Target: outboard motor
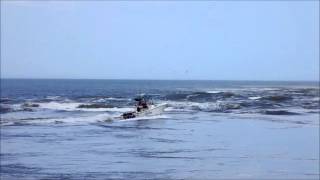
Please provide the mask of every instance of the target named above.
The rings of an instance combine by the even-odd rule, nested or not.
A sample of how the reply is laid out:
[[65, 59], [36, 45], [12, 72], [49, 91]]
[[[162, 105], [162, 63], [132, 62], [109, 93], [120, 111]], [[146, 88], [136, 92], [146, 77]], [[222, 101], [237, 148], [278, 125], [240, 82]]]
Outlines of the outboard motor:
[[123, 113], [122, 116], [124, 119], [135, 118], [136, 116], [134, 112], [125, 112], [127, 113]]

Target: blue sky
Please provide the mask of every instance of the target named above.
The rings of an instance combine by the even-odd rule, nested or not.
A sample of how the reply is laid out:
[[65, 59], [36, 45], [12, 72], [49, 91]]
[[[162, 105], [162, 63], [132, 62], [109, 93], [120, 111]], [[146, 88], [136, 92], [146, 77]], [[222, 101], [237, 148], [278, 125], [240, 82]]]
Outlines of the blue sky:
[[221, 80], [319, 80], [319, 1], [264, 1], [260, 2], [256, 1], [200, 1], [158, 1], [154, 2], [142, 1], [93, 1], [55, 1], [47, 2], [33, 1], [29, 2], [17, 1], [1, 1], [1, 78], [78, 78], [101, 79], [198, 79]]

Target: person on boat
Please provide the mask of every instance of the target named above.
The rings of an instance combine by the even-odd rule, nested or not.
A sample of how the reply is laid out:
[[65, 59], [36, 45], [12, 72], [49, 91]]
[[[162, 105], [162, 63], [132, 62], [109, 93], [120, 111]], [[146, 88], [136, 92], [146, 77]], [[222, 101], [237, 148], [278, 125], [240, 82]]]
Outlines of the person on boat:
[[137, 102], [137, 112], [141, 112], [141, 110], [148, 109], [148, 105], [146, 100], [143, 98], [137, 98], [135, 99]]

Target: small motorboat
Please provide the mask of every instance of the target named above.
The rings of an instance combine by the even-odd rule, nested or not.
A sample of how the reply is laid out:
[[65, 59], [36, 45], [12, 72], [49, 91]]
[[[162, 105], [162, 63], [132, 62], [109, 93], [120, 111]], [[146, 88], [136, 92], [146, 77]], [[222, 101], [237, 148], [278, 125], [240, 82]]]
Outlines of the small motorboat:
[[164, 110], [167, 106], [167, 104], [165, 103], [161, 104], [155, 105], [150, 105], [148, 108], [142, 109], [138, 112], [139, 111], [134, 111], [123, 113], [121, 117], [124, 119], [129, 119], [139, 117], [149, 116], [153, 116], [162, 114]]

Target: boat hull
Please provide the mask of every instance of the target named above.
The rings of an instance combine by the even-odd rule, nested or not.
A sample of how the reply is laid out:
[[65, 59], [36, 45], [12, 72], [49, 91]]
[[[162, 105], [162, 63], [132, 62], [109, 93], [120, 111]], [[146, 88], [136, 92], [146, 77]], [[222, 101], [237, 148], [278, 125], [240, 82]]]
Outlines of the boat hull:
[[156, 106], [150, 107], [150, 108], [137, 113], [136, 112], [136, 117], [149, 116], [153, 116], [162, 114], [164, 110], [167, 106], [167, 104], [161, 104]]

